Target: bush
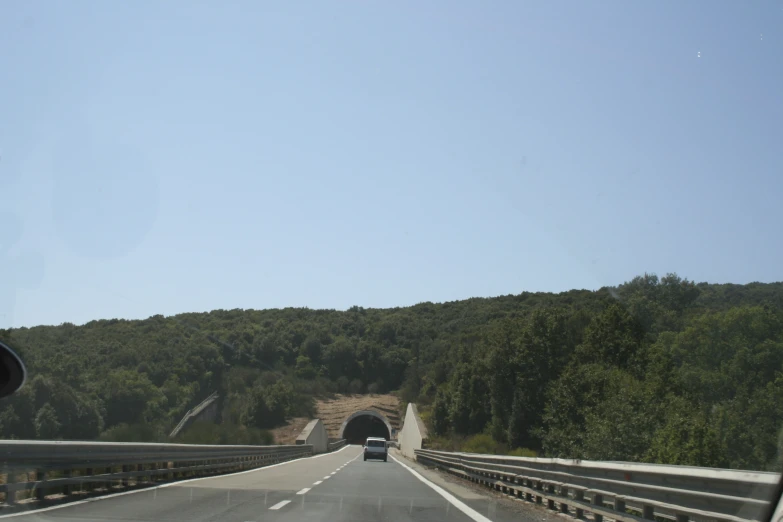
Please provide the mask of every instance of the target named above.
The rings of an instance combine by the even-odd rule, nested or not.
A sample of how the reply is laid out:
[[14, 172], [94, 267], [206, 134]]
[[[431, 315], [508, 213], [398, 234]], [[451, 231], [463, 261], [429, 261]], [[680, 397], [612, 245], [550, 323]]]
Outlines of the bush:
[[498, 444], [490, 435], [484, 434], [479, 434], [471, 437], [467, 440], [463, 446], [463, 450], [462, 451], [470, 453], [476, 453], [493, 454], [497, 453], [498, 448]]
[[428, 438], [427, 447], [429, 449], [444, 451], [464, 451], [463, 447], [466, 439], [463, 436], [455, 435], [449, 436], [432, 436]]
[[535, 458], [539, 456], [536, 451], [526, 448], [517, 448], [508, 452], [508, 456], [524, 457], [528, 457]]
[[349, 379], [346, 376], [342, 375], [336, 381], [337, 390], [341, 393], [345, 393], [349, 391], [349, 387], [350, 383]]
[[355, 379], [350, 382], [349, 389], [349, 391], [354, 394], [358, 394], [362, 393], [364, 389], [364, 385], [362, 381], [359, 379]]
[[145, 423], [129, 424], [123, 423], [114, 426], [101, 433], [98, 439], [102, 441], [113, 442], [167, 442], [167, 435], [163, 429], [159, 426]]
[[272, 427], [274, 424], [270, 418], [271, 417], [270, 410], [265, 399], [264, 389], [260, 386], [254, 386], [250, 391], [244, 402], [244, 405], [240, 417], [240, 421], [243, 425], [252, 427], [263, 428]]
[[177, 436], [174, 442], [187, 444], [240, 445], [274, 445], [274, 438], [271, 432], [256, 428], [249, 428], [245, 426], [229, 424], [215, 424], [208, 422], [195, 422]]

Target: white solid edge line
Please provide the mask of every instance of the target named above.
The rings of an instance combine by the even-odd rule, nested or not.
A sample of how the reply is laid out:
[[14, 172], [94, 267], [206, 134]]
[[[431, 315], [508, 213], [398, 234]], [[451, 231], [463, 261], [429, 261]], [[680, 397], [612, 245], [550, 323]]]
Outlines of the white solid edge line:
[[295, 494], [299, 495], [302, 495], [307, 493], [312, 488], [304, 488]]
[[150, 491], [157, 488], [146, 488], [137, 490], [115, 493], [72, 502], [62, 505], [54, 506], [27, 511], [22, 511], [15, 513], [0, 515], [0, 519], [15, 517], [20, 516], [25, 516], [60, 509], [64, 507], [76, 506], [94, 501], [136, 493], [143, 491]]
[[331, 453], [325, 453], [308, 457], [303, 457], [296, 459], [267, 466], [252, 469], [243, 471], [209, 477], [202, 477], [174, 482], [159, 486], [162, 488], [176, 486], [182, 484], [196, 481], [214, 479], [262, 471], [268, 469], [289, 464], [295, 462], [306, 459], [314, 459], [338, 453], [349, 447], [350, 446], [345, 446], [341, 449]]
[[269, 510], [278, 510], [291, 502], [291, 500], [284, 500], [270, 507]]
[[468, 506], [448, 492], [439, 486], [435, 484], [423, 476], [413, 469], [392, 456], [389, 455], [393, 460], [413, 474], [417, 478], [435, 491], [462, 512], [476, 522], [492, 522], [489, 518], [485, 517]]
[[280, 466], [305, 459], [313, 459], [338, 453], [351, 446], [346, 445], [334, 452], [321, 454], [308, 457], [303, 457], [280, 463], [248, 470], [208, 477], [197, 478], [173, 482], [152, 487], [147, 487], [130, 491], [118, 492], [77, 501], [65, 503], [60, 505], [8, 514], [0, 515], [0, 519], [30, 515], [76, 506], [83, 504], [126, 495], [140, 493], [168, 487], [175, 486], [185, 483], [201, 480], [220, 478], [260, 471]]

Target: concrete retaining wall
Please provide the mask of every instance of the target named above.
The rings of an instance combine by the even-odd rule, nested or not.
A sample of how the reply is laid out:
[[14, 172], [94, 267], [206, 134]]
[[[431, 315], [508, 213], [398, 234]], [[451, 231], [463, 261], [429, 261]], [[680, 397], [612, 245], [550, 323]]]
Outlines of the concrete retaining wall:
[[418, 449], [422, 449], [426, 441], [428, 434], [425, 426], [419, 415], [415, 404], [409, 403], [407, 409], [402, 429], [398, 436], [398, 440], [401, 452], [407, 457], [414, 458], [414, 450]]
[[298, 445], [304, 444], [313, 446], [313, 452], [317, 454], [327, 452], [329, 448], [329, 441], [325, 427], [320, 419], [312, 419], [297, 438], [296, 443]]

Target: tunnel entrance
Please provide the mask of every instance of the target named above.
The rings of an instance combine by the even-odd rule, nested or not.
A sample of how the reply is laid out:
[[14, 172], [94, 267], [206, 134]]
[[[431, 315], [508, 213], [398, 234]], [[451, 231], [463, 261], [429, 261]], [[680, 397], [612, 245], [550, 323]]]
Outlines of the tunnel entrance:
[[342, 431], [342, 436], [346, 441], [347, 444], [365, 444], [367, 437], [378, 437], [383, 438], [388, 441], [391, 437], [387, 423], [376, 414], [366, 413], [367, 414], [360, 413], [353, 416], [347, 420]]

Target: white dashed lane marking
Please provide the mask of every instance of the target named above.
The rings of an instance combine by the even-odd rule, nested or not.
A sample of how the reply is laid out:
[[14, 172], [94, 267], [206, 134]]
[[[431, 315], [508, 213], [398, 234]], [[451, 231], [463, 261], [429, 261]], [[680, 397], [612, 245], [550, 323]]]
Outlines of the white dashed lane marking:
[[314, 482], [313, 485], [314, 486], [318, 485], [322, 483], [323, 482], [319, 480], [319, 481]]
[[297, 495], [302, 495], [308, 492], [312, 488], [305, 488], [297, 492]]
[[291, 502], [290, 500], [285, 500], [276, 504], [269, 508], [271, 510], [278, 510], [280, 509]]

